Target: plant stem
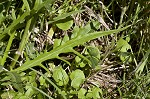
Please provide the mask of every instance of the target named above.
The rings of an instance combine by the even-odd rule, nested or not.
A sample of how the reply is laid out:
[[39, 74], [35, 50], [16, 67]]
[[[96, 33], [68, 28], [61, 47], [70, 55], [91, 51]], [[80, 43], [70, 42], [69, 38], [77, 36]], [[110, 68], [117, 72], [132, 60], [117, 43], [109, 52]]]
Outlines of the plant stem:
[[15, 30], [11, 35], [8, 42], [6, 49], [4, 53], [4, 55], [1, 61], [1, 62], [2, 67], [5, 63], [6, 59], [8, 55], [8, 53], [10, 49], [12, 42], [15, 34]]
[[27, 22], [25, 30], [23, 36], [22, 40], [18, 49], [15, 54], [14, 59], [16, 61], [12, 61], [11, 65], [10, 66], [11, 71], [15, 66], [16, 62], [22, 53], [25, 45], [27, 42], [30, 35], [29, 30], [32, 18], [31, 20], [30, 18]]

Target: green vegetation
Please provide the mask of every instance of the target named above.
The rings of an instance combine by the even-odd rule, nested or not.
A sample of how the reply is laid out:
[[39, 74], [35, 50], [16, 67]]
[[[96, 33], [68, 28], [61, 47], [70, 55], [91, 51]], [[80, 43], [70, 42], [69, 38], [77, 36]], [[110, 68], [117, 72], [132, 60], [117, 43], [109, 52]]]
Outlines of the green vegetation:
[[121, 99], [149, 99], [150, 97], [150, 41], [150, 2], [147, 0], [100, 0], [27, 0], [1, 0], [0, 3], [0, 97], [3, 99], [67, 99], [114, 99], [112, 98]]

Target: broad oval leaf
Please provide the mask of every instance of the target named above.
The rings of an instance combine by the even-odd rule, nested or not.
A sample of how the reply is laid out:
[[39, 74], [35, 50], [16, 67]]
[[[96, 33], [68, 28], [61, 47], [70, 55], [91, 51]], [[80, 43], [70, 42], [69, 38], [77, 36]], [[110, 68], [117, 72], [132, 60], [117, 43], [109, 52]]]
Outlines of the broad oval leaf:
[[79, 86], [83, 83], [85, 79], [85, 75], [84, 75], [83, 71], [82, 71], [78, 69], [74, 71], [70, 74], [71, 82], [71, 86], [75, 88], [79, 88]]
[[62, 86], [66, 85], [68, 83], [69, 79], [69, 78], [66, 72], [64, 71], [66, 70], [62, 70], [64, 69], [60, 66], [58, 67], [56, 67], [53, 72], [53, 76], [52, 76], [55, 81], [56, 81], [57, 85]]
[[73, 20], [71, 18], [67, 18], [65, 19], [64, 19], [57, 21], [56, 26], [61, 29], [63, 30], [67, 30], [70, 29], [73, 24]]
[[78, 98], [80, 99], [84, 99], [85, 97], [85, 95], [87, 91], [83, 88], [81, 88], [78, 92]]

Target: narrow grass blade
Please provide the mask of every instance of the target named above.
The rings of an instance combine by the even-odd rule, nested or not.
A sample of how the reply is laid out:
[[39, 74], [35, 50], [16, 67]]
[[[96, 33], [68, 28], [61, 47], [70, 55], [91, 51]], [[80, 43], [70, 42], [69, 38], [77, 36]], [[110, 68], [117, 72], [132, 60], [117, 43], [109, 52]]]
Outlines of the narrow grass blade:
[[43, 91], [39, 89], [38, 88], [31, 85], [30, 86], [41, 93], [46, 96], [50, 99], [55, 99], [53, 98], [47, 94]]
[[64, 19], [74, 14], [80, 13], [84, 11], [85, 10], [77, 10], [79, 11], [74, 11], [66, 13], [54, 18], [53, 20], [48, 22], [48, 24], [50, 24], [54, 22], [58, 21], [62, 19]]
[[135, 73], [140, 75], [143, 71], [145, 66], [148, 61], [149, 56], [150, 52], [150, 48], [146, 53], [141, 61], [138, 65], [136, 69], [135, 68]]

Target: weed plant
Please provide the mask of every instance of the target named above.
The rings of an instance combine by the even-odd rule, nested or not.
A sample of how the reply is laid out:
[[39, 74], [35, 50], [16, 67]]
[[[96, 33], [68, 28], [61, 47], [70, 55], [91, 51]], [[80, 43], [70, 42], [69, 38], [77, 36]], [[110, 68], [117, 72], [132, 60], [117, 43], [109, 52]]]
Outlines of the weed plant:
[[60, 98], [69, 99], [115, 99], [149, 99], [150, 97], [150, 41], [150, 2], [147, 0], [76, 0], [1, 0], [0, 3], [0, 95], [2, 99], [62, 99]]

